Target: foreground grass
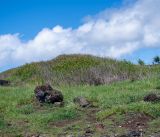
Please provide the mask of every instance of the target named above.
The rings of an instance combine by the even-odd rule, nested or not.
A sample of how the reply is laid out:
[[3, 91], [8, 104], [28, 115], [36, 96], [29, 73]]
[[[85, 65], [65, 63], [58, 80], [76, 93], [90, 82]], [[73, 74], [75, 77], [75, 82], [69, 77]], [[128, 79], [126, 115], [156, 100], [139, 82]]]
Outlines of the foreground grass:
[[[89, 110], [83, 110], [74, 104], [73, 103], [73, 98], [79, 96], [84, 96], [88, 98], [94, 105], [99, 110], [96, 114], [96, 118], [98, 122], [103, 122], [107, 124], [109, 130], [113, 125], [106, 118], [112, 115], [115, 115], [117, 119], [123, 119], [123, 114], [130, 113], [144, 113], [154, 118], [154, 120], [149, 123], [151, 128], [148, 129], [148, 132], [158, 131], [159, 127], [154, 125], [160, 125], [160, 103], [147, 103], [143, 101], [143, 97], [147, 94], [151, 92], [155, 92], [159, 94], [160, 90], [155, 89], [160, 86], [160, 78], [154, 78], [152, 79], [146, 79], [139, 81], [132, 82], [130, 81], [121, 82], [113, 84], [101, 86], [78, 86], [72, 87], [68, 86], [60, 87], [56, 87], [62, 91], [64, 96], [65, 106], [60, 108], [55, 107], [51, 105], [40, 106], [38, 102], [35, 102], [33, 89], [34, 91], [35, 86], [28, 85], [21, 87], [0, 87], [0, 135], [7, 136], [23, 136], [28, 133], [35, 133], [46, 134], [50, 136], [57, 136], [57, 134], [65, 132], [77, 134], [84, 131], [82, 130], [88, 127], [88, 123], [92, 127], [95, 121], [86, 121], [87, 117], [85, 111]], [[56, 126], [56, 123], [61, 122], [66, 120], [72, 122], [64, 123], [59, 127]], [[110, 135], [114, 131], [108, 131]], [[114, 129], [118, 132], [120, 131]]]

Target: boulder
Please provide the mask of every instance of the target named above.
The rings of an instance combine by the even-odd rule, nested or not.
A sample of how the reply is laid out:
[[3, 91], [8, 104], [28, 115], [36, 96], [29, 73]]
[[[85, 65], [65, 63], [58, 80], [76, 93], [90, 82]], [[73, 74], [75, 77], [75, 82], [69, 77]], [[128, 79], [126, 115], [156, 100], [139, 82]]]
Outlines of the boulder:
[[9, 81], [5, 80], [0, 80], [0, 86], [7, 86], [11, 83]]
[[37, 101], [38, 99], [40, 103], [51, 103], [53, 104], [57, 102], [63, 102], [63, 96], [61, 92], [52, 88], [50, 85], [40, 85], [42, 86], [37, 86], [34, 91], [35, 93], [35, 97], [36, 95]]
[[77, 104], [82, 107], [86, 107], [90, 106], [90, 102], [84, 97], [75, 97], [77, 98], [73, 98], [75, 99], [73, 100], [75, 104]]
[[153, 102], [160, 101], [160, 97], [154, 93], [151, 93], [149, 94], [144, 97], [144, 101], [147, 102]]

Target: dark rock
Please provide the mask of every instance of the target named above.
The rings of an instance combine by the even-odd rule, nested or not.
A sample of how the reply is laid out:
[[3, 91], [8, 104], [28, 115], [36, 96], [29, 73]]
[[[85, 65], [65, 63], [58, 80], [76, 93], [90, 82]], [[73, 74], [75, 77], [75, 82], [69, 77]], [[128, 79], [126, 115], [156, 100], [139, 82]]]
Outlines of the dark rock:
[[138, 131], [132, 131], [128, 133], [128, 137], [140, 137], [142, 132]]
[[85, 134], [82, 136], [88, 137], [92, 137], [94, 133], [94, 131], [92, 129], [88, 128], [87, 130], [86, 128]]
[[73, 101], [75, 101], [73, 102], [81, 106], [82, 107], [86, 107], [90, 106], [90, 103], [86, 98], [82, 97], [76, 97], [76, 99], [75, 97]]
[[151, 102], [160, 101], [160, 97], [158, 96], [154, 93], [151, 93], [149, 94], [144, 97], [144, 101], [147, 102]]
[[7, 86], [11, 83], [9, 81], [5, 80], [0, 80], [0, 86]]
[[130, 131], [130, 132], [124, 135], [117, 136], [120, 137], [141, 137], [142, 132], [138, 131]]
[[34, 91], [35, 93], [36, 98], [40, 101], [38, 102], [45, 103], [51, 103], [53, 104], [57, 102], [63, 102], [63, 96], [61, 92], [52, 88], [50, 85], [44, 85], [40, 86], [37, 86]]

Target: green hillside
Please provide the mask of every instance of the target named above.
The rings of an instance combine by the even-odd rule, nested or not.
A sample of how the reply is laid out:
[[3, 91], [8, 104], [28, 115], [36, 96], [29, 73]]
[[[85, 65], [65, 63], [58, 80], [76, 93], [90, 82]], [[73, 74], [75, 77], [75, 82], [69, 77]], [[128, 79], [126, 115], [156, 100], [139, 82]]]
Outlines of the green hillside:
[[25, 83], [31, 83], [35, 84], [35, 83], [39, 84], [49, 82], [47, 83], [51, 83], [55, 85], [62, 84], [70, 84], [74, 85], [77, 84], [84, 84], [97, 85], [110, 83], [116, 81], [126, 80], [128, 79], [132, 80], [142, 78], [145, 76], [149, 76], [154, 73], [158, 71], [159, 71], [158, 66], [151, 67], [149, 66], [145, 66], [135, 65], [129, 62], [125, 61], [119, 61], [112, 59], [106, 58], [102, 58], [89, 55], [62, 55], [50, 61], [33, 63], [24, 65], [20, 67], [10, 70], [7, 71], [0, 74], [0, 78], [6, 79], [11, 81], [13, 83], [22, 83], [22, 81]]
[[[160, 136], [160, 101], [146, 102], [143, 97], [151, 93], [160, 96], [160, 65], [136, 65], [126, 61], [118, 61], [113, 59], [96, 57], [89, 55], [62, 55], [50, 61], [27, 64], [17, 68], [9, 70], [0, 74], [0, 79], [10, 80], [12, 84], [5, 86], [0, 86], [0, 137], [78, 137], [134, 137], [129, 135], [136, 133], [144, 135], [141, 137], [150, 137], [153, 135], [156, 137]], [[50, 83], [53, 88], [58, 89], [62, 92], [64, 99], [64, 105], [60, 107], [53, 104], [40, 104], [36, 99], [34, 92], [35, 86], [45, 83]], [[83, 108], [73, 102], [74, 99], [80, 96], [85, 97], [92, 105], [86, 108]]]

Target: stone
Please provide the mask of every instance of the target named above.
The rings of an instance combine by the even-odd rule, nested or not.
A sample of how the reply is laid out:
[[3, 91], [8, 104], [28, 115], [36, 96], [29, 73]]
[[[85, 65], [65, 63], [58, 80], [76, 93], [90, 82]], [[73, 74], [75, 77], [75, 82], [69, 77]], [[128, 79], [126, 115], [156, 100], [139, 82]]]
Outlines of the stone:
[[143, 134], [139, 131], [132, 131], [128, 133], [128, 137], [141, 137], [141, 134]]
[[40, 85], [42, 86], [37, 86], [34, 91], [35, 93], [35, 95], [37, 99], [40, 103], [50, 103], [54, 104], [58, 102], [63, 102], [63, 96], [61, 92], [52, 88], [50, 85]]
[[86, 107], [90, 106], [90, 102], [84, 97], [75, 97], [77, 98], [73, 98], [75, 99], [73, 100], [75, 104], [77, 104], [82, 107]]
[[5, 80], [0, 80], [0, 86], [7, 86], [11, 83], [9, 81]]
[[84, 136], [87, 137], [92, 137], [94, 133], [95, 132], [91, 129], [90, 128], [86, 129]]
[[147, 102], [151, 102], [160, 101], [160, 97], [154, 93], [151, 93], [149, 94], [144, 97], [144, 101]]
[[117, 136], [120, 137], [141, 137], [142, 136], [142, 132], [140, 131], [131, 131], [128, 133], [123, 135]]
[[64, 106], [64, 102], [55, 102], [54, 105], [56, 107], [63, 107]]

